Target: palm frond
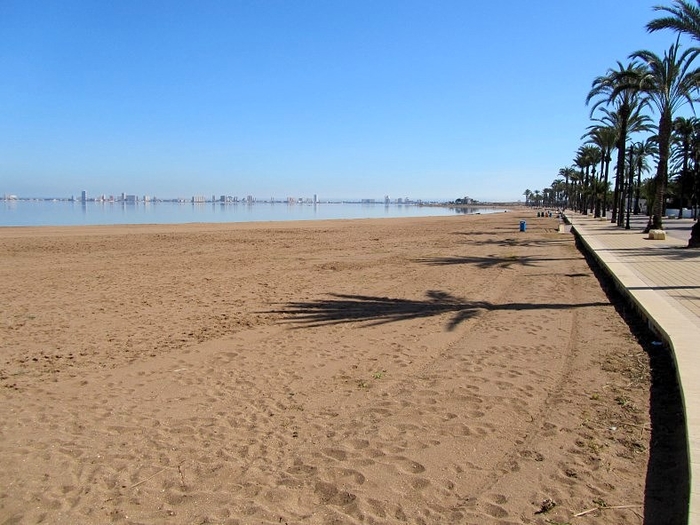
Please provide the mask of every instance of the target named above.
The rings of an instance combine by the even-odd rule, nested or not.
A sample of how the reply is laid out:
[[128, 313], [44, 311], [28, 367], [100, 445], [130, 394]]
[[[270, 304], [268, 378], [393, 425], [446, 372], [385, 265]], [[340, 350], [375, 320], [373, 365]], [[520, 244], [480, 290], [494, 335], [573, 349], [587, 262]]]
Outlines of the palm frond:
[[688, 0], [675, 0], [672, 6], [655, 6], [653, 10], [668, 13], [668, 16], [662, 16], [649, 22], [646, 27], [649, 32], [653, 32], [665, 29], [669, 29], [676, 32], [686, 34], [697, 40], [700, 40], [700, 1], [697, 2], [697, 6], [692, 5]]

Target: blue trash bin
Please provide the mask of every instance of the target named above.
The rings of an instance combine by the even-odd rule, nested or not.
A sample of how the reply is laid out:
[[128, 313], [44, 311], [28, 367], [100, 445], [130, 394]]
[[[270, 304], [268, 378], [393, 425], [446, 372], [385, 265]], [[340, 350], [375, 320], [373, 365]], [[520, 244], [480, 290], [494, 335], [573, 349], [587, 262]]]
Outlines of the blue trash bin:
[[522, 220], [520, 222], [520, 229], [519, 227], [520, 232], [525, 232], [526, 230], [526, 221]]

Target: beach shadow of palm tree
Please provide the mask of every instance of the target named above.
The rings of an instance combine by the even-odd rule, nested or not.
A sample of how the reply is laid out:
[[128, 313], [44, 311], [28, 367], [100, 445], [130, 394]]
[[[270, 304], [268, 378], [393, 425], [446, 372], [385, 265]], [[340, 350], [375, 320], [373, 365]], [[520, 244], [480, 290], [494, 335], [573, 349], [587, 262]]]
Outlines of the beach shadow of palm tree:
[[518, 239], [514, 238], [498, 239], [491, 239], [473, 240], [466, 243], [480, 246], [493, 245], [503, 247], [550, 247], [554, 245], [563, 245], [568, 244], [572, 241], [565, 237], [557, 239], [533, 239], [526, 238]]
[[507, 233], [518, 233], [518, 227], [516, 224], [515, 228], [507, 227], [492, 227], [485, 229], [476, 229], [456, 231], [451, 232], [452, 235], [458, 236], [462, 236], [472, 238], [472, 237], [495, 236], [501, 236]]
[[497, 267], [502, 268], [508, 268], [512, 266], [534, 267], [546, 261], [563, 260], [578, 260], [575, 258], [560, 258], [529, 256], [522, 256], [515, 255], [511, 256], [466, 256], [444, 257], [426, 258], [416, 259], [415, 262], [436, 266], [458, 265], [465, 264], [473, 265], [479, 268], [485, 269]]
[[452, 331], [461, 323], [486, 311], [507, 310], [519, 311], [553, 309], [557, 310], [595, 306], [609, 306], [609, 303], [588, 303], [580, 304], [558, 303], [516, 303], [494, 304], [487, 301], [468, 301], [442, 291], [431, 290], [426, 293], [426, 298], [422, 300], [342, 294], [330, 294], [329, 298], [305, 302], [288, 302], [282, 309], [265, 312], [286, 315], [287, 321], [306, 327], [314, 327], [355, 322], [363, 323], [367, 326], [372, 326], [412, 319], [425, 318], [448, 313], [453, 314], [447, 325], [447, 330]]
[[462, 236], [474, 237], [481, 236], [492, 236], [501, 235], [503, 232], [492, 230], [484, 230], [482, 231], [460, 231], [452, 232], [451, 235]]
[[687, 260], [692, 261], [700, 260], [700, 251], [681, 247], [668, 246], [655, 249], [641, 248], [634, 247], [630, 248], [608, 248], [604, 250], [598, 250], [601, 252], [622, 253], [626, 256], [641, 257], [647, 257], [651, 258], [660, 256], [671, 259], [681, 261]]

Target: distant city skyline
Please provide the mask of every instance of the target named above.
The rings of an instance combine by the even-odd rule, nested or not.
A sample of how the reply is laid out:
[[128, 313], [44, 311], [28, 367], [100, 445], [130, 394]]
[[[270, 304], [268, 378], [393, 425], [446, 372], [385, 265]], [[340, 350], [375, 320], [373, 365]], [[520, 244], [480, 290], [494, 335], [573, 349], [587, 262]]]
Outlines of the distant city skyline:
[[167, 202], [249, 203], [261, 202], [288, 203], [357, 202], [401, 203], [443, 203], [465, 198], [473, 200], [463, 196], [445, 200], [435, 200], [406, 197], [391, 197], [387, 195], [380, 198], [372, 197], [349, 198], [345, 197], [323, 197], [316, 194], [309, 196], [295, 195], [281, 196], [270, 196], [266, 197], [250, 195], [240, 195], [214, 194], [210, 195], [197, 194], [189, 196], [163, 196], [130, 193], [122, 192], [116, 195], [101, 193], [91, 195], [85, 189], [78, 194], [42, 196], [34, 195], [19, 195], [11, 193], [3, 193], [2, 200], [63, 200], [81, 202], [115, 202], [138, 203], [162, 201]]

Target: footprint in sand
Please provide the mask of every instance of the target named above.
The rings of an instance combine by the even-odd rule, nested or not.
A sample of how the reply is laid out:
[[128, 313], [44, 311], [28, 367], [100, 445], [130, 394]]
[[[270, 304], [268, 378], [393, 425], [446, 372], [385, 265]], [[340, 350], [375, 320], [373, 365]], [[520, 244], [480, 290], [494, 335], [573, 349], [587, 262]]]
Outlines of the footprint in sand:
[[522, 458], [531, 459], [540, 462], [544, 461], [544, 456], [540, 453], [535, 451], [525, 450], [518, 453]]
[[354, 469], [340, 468], [332, 468], [328, 471], [332, 478], [333, 481], [342, 480], [343, 484], [350, 483], [358, 486], [364, 484], [367, 478], [360, 472]]
[[419, 474], [425, 472], [426, 468], [421, 464], [417, 462], [413, 461], [408, 458], [401, 456], [398, 456], [391, 458], [391, 461], [397, 464], [398, 468], [399, 468], [405, 472], [413, 474]]
[[311, 476], [316, 474], [318, 470], [317, 467], [300, 463], [298, 463], [286, 470], [287, 473], [293, 476], [302, 477], [306, 477]]
[[341, 449], [325, 448], [327, 449], [323, 449], [323, 453], [328, 456], [336, 460], [341, 461], [345, 461], [347, 458], [347, 452]]
[[427, 478], [419, 477], [418, 477], [410, 481], [411, 487], [415, 490], [422, 490], [427, 488], [432, 483]]
[[504, 518], [508, 516], [508, 513], [502, 506], [491, 503], [485, 503], [484, 506], [484, 511], [490, 516], [496, 518]]
[[360, 450], [368, 448], [370, 446], [370, 442], [368, 440], [362, 439], [353, 439], [348, 442], [350, 446], [356, 450]]
[[356, 499], [356, 495], [346, 491], [339, 490], [336, 485], [322, 481], [318, 481], [315, 486], [314, 492], [319, 498], [323, 504], [328, 504], [340, 506], [345, 506], [353, 503]]

